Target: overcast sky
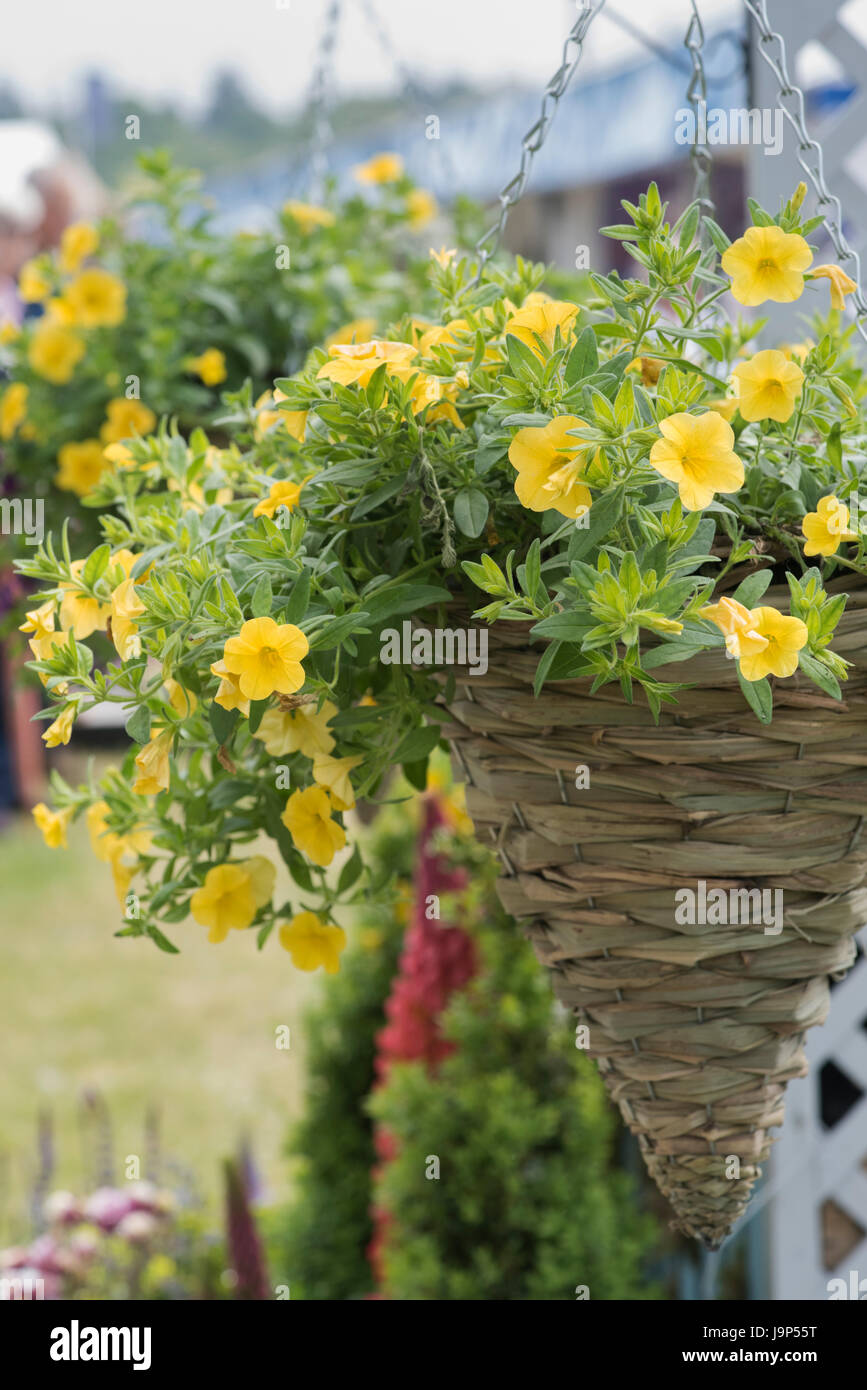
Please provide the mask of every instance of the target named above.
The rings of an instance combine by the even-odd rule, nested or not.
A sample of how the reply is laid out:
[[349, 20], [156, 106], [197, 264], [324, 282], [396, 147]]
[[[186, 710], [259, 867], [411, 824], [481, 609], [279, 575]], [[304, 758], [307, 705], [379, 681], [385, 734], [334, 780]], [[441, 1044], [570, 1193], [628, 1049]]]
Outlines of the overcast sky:
[[[190, 108], [201, 106], [216, 68], [229, 66], [241, 73], [260, 102], [275, 112], [299, 103], [307, 89], [313, 56], [329, 0], [22, 0], [6, 0], [0, 25], [0, 75], [12, 79], [35, 105], [56, 98], [71, 100], [86, 69], [99, 68], [127, 92], [172, 99]], [[541, 85], [557, 66], [561, 42], [578, 11], [574, 0], [371, 0], [401, 59], [422, 78], [437, 79], [451, 74], [488, 84], [507, 78]], [[613, 21], [617, 13], [672, 47], [679, 43], [690, 13], [689, 0], [610, 0], [591, 27], [586, 50], [587, 68], [603, 66], [640, 53], [640, 46]], [[394, 69], [365, 20], [363, 0], [343, 0], [343, 19], [337, 51], [336, 78], [344, 92], [394, 87]], [[710, 27], [739, 20], [739, 0], [701, 0], [700, 8]], [[786, 28], [787, 14], [797, 6], [825, 5], [827, 0], [769, 0], [770, 20]], [[852, 0], [845, 10], [867, 37], [867, 0]]]

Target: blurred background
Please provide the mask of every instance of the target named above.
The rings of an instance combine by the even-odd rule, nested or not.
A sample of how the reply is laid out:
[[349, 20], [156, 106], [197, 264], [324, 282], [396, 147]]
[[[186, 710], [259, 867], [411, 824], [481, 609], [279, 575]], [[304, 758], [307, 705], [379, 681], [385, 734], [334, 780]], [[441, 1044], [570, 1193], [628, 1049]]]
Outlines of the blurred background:
[[[491, 942], [440, 960], [417, 910], [420, 874], [457, 874], [452, 929], [497, 914], [490, 884], [485, 909], [460, 899], [467, 836], [445, 772], [407, 818], [369, 830], [407, 887], [403, 921], [361, 921], [343, 985], [290, 970], [274, 975], [238, 936], [216, 951], [196, 935], [176, 958], [112, 937], [117, 912], [110, 884], [84, 852], [84, 827], [73, 829], [72, 855], [48, 857], [25, 809], [38, 800], [50, 765], [77, 781], [90, 754], [103, 763], [116, 757], [122, 735], [94, 720], [85, 750], [44, 750], [29, 721], [37, 697], [16, 687], [14, 654], [6, 649], [0, 741], [0, 992], [4, 1062], [0, 1075], [0, 1244], [20, 1251], [47, 1226], [43, 1205], [50, 1194], [71, 1238], [37, 1257], [52, 1279], [75, 1279], [94, 1296], [268, 1296], [291, 1283], [294, 1297], [574, 1297], [574, 1285], [596, 1282], [592, 1296], [822, 1298], [832, 1276], [867, 1266], [867, 1020], [864, 959], [836, 990], [832, 1020], [811, 1039], [813, 1074], [789, 1086], [787, 1126], [748, 1220], [721, 1256], [699, 1255], [667, 1233], [665, 1209], [643, 1180], [639, 1157], [606, 1108], [592, 1070], [561, 1045], [568, 1034], [517, 945], [506, 960]], [[405, 0], [255, 0], [241, 8], [230, 0], [152, 0], [145, 10], [127, 0], [43, 0], [5, 14], [0, 72], [0, 319], [21, 319], [16, 277], [25, 261], [57, 245], [65, 226], [115, 209], [143, 151], [166, 149], [176, 164], [201, 169], [219, 232], [267, 230], [280, 206], [329, 174], [346, 189], [354, 166], [381, 150], [394, 151], [446, 212], [458, 194], [489, 204], [517, 168], [522, 144], [577, 8], [563, 0], [442, 0], [434, 7]], [[675, 139], [692, 64], [683, 43], [691, 7], [683, 0], [620, 0], [603, 8], [505, 239], [509, 249], [566, 270], [625, 268], [618, 243], [598, 238], [597, 227], [620, 220], [619, 205], [655, 179], [676, 213], [693, 195], [689, 148]], [[842, 197], [853, 246], [867, 233], [867, 5], [770, 0], [770, 21], [785, 32], [792, 74], [804, 91], [809, 128], [823, 140], [827, 184]], [[527, 1101], [517, 1150], [544, 1179], [537, 1196], [503, 1216], [478, 1210], [420, 1210], [401, 1168], [400, 1116], [444, 1128], [464, 1094], [468, 1125], [491, 1094], [490, 1143], [497, 1153], [497, 1110]], [[776, 109], [776, 90], [738, 3], [702, 3], [709, 107]], [[711, 191], [721, 225], [736, 234], [751, 193], [773, 208], [800, 178], [790, 129], [781, 153], [739, 144], [716, 146]], [[515, 1049], [476, 1056], [471, 1021], [451, 997], [481, 971], [514, 1006], [499, 1022]], [[400, 1035], [404, 931], [415, 922], [412, 950], [430, 957], [429, 1036]], [[405, 1231], [386, 1281], [379, 1251], [391, 1222]], [[575, 1116], [556, 1129], [528, 1103], [532, 1092]], [[391, 1056], [419, 1062], [416, 1078], [389, 1090]], [[119, 1198], [128, 1157], [139, 1159], [137, 1199]], [[475, 1259], [447, 1255], [455, 1222]], [[467, 1189], [486, 1180], [467, 1155]], [[93, 1265], [94, 1230], [110, 1252]], [[594, 1242], [607, 1254], [587, 1279]]]

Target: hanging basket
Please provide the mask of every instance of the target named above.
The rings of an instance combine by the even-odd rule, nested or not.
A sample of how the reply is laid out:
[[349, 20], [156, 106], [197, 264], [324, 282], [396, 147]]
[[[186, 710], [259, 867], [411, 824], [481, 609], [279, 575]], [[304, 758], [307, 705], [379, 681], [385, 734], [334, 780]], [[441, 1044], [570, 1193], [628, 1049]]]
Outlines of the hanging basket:
[[[629, 1128], [637, 1135], [648, 1170], [676, 1213], [675, 1227], [716, 1250], [746, 1207], [772, 1141], [770, 1130], [783, 1124], [785, 1084], [806, 1072], [804, 1033], [827, 1017], [830, 978], [839, 978], [855, 959], [853, 936], [867, 918], [867, 700], [867, 588], [854, 588], [834, 645], [853, 665], [841, 704], [800, 678], [777, 684], [773, 724], [763, 727], [746, 706], [731, 662], [715, 650], [688, 663], [690, 687], [654, 722], [646, 705], [626, 703], [617, 684], [590, 693], [589, 681], [560, 681], [532, 694], [539, 649], [521, 624], [497, 623], [491, 631], [488, 673], [459, 681], [446, 726], [478, 838], [496, 847], [503, 864], [499, 895], [551, 972], [555, 995], [587, 1029], [588, 1048]], [[693, 890], [698, 911], [713, 889], [738, 890], [782, 890], [782, 930], [755, 920], [717, 924], [676, 921], [677, 890]], [[681, 666], [659, 669], [660, 679], [684, 679]]]

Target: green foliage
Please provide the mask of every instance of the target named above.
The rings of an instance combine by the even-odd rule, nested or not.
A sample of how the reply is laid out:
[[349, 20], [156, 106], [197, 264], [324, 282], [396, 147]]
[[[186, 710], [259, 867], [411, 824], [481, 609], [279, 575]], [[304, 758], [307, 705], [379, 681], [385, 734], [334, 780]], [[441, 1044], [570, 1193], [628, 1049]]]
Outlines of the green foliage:
[[[654, 1221], [637, 1210], [635, 1186], [612, 1163], [616, 1116], [593, 1065], [577, 1051], [567, 1021], [554, 1015], [549, 986], [526, 943], [495, 901], [490, 868], [476, 870], [487, 881], [459, 911], [460, 925], [467, 911], [474, 915], [483, 964], [479, 976], [447, 1006], [443, 1030], [457, 1048], [433, 1077], [419, 1064], [395, 1065], [385, 1087], [374, 1095], [370, 1109], [396, 1141], [399, 1156], [384, 1168], [376, 1197], [390, 1215], [385, 1241], [386, 1294], [393, 1299], [490, 1300], [568, 1300], [576, 1297], [576, 1286], [588, 1285], [591, 1300], [655, 1297], [642, 1272], [655, 1235]], [[432, 1154], [440, 1161], [439, 1179], [425, 1177]]]

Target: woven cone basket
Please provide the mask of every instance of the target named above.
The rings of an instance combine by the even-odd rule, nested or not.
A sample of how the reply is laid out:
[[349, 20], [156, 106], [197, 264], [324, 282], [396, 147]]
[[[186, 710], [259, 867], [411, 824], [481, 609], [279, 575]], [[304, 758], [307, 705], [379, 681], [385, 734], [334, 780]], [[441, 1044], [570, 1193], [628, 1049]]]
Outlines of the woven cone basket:
[[[525, 625], [498, 623], [490, 631], [488, 672], [459, 679], [445, 725], [478, 837], [501, 856], [500, 896], [507, 911], [518, 919], [551, 976], [556, 996], [588, 1028], [589, 1046], [611, 1095], [640, 1144], [648, 1170], [676, 1214], [675, 1227], [716, 1250], [745, 1208], [783, 1114], [786, 1083], [805, 1072], [805, 1029], [825, 1021], [830, 977], [839, 978], [855, 959], [853, 935], [867, 919], [867, 693], [867, 588], [852, 592], [833, 647], [853, 664], [841, 705], [800, 676], [776, 682], [774, 722], [763, 727], [746, 705], [732, 664], [719, 649], [653, 674], [692, 683], [655, 723], [640, 695], [629, 705], [615, 683], [590, 694], [587, 681], [549, 683], [535, 699], [532, 684], [541, 646], [530, 642]], [[782, 889], [783, 927], [776, 935], [748, 914], [746, 924], [677, 924], [675, 892], [685, 887], [700, 893], [718, 889]], [[787, 609], [788, 591], [771, 591], [766, 601]], [[580, 765], [587, 767], [590, 786], [575, 786]]]

